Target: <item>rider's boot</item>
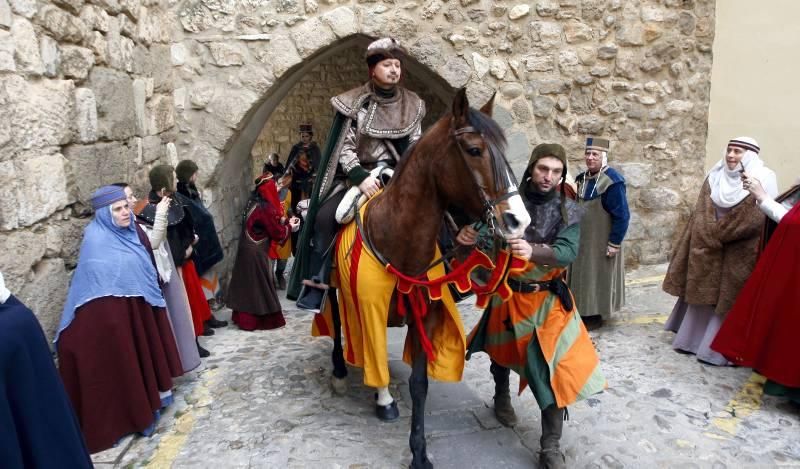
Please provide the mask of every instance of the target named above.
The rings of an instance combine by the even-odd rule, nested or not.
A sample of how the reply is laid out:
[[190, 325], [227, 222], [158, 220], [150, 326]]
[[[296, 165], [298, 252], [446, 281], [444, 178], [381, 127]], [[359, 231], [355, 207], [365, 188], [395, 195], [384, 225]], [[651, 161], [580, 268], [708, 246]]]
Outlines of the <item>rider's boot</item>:
[[511, 404], [511, 400], [509, 386], [509, 380], [510, 372], [509, 368], [504, 367], [492, 361], [490, 371], [493, 376], [495, 384], [494, 409], [496, 417], [500, 423], [507, 427], [512, 427], [517, 424], [517, 418], [514, 409]]
[[540, 439], [540, 443], [541, 449], [539, 454], [540, 456], [539, 467], [543, 469], [566, 469], [565, 457], [560, 449], [559, 442], [562, 434], [565, 409], [559, 408], [554, 404], [541, 411], [542, 429], [542, 435]]

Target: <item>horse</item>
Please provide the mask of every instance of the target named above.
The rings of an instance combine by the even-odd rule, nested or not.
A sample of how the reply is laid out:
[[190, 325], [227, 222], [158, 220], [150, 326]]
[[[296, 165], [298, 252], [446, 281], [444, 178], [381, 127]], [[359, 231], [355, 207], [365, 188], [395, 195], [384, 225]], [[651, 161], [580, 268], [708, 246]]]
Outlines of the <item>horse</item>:
[[[444, 268], [435, 258], [438, 254], [437, 239], [448, 207], [456, 207], [474, 220], [482, 220], [496, 229], [499, 236], [509, 239], [521, 237], [531, 220], [516, 187], [516, 181], [504, 154], [506, 142], [502, 130], [491, 117], [494, 96], [478, 111], [470, 107], [464, 88], [455, 94], [451, 111], [431, 126], [401, 160], [390, 183], [366, 204], [362, 221], [359, 213], [349, 227], [352, 233], [355, 222], [362, 242], [359, 252], [363, 251], [389, 265], [400, 274], [419, 279], [434, 267]], [[432, 464], [427, 455], [424, 431], [424, 416], [430, 366], [435, 366], [428, 337], [436, 338], [445, 321], [459, 327], [461, 349], [453, 347], [460, 356], [460, 367], [450, 372], [451, 381], [459, 381], [463, 370], [464, 348], [463, 326], [448, 292], [440, 300], [424, 298], [425, 315], [404, 314], [413, 305], [411, 299], [400, 295], [396, 289], [388, 302], [388, 316], [374, 319], [383, 331], [383, 339], [372, 337], [367, 340], [385, 341], [385, 327], [407, 322], [406, 357], [412, 367], [409, 385], [412, 398], [412, 415], [409, 442], [412, 454], [411, 468], [431, 468]], [[333, 288], [328, 293], [334, 343], [332, 355], [333, 369], [332, 383], [335, 392], [340, 393], [345, 390], [347, 371], [342, 343], [343, 322], [341, 312], [345, 309], [345, 330], [348, 325], [347, 301], [363, 301], [363, 292], [352, 296], [353, 277], [338, 284], [339, 298]], [[334, 254], [339, 278], [348, 274], [341, 264], [352, 262], [354, 244], [342, 242], [344, 231], [340, 231]], [[395, 402], [388, 390], [388, 361], [385, 365], [385, 386], [377, 386], [376, 409], [379, 414], [390, 398], [394, 408], [394, 419], [398, 416]], [[359, 316], [359, 321], [351, 321], [350, 328], [369, 318]], [[369, 306], [356, 304], [355, 310]], [[365, 366], [365, 382], [368, 386], [367, 371]]]

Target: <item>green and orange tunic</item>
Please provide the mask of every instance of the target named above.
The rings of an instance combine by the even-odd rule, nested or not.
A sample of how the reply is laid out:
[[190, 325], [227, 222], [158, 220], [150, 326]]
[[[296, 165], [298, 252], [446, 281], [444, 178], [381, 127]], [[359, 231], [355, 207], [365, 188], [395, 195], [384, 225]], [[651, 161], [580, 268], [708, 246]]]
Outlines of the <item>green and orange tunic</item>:
[[[575, 307], [568, 312], [554, 293], [545, 290], [531, 293], [516, 293], [505, 303], [496, 297], [486, 309], [481, 319], [467, 338], [469, 354], [482, 351], [489, 354], [492, 360], [517, 372], [520, 377], [520, 393], [529, 385], [540, 407], [544, 409], [554, 404], [561, 408], [601, 391], [608, 385], [600, 369], [599, 357]], [[580, 235], [579, 225], [575, 223], [558, 232], [551, 244], [560, 265], [538, 265], [530, 261], [524, 271], [513, 278], [523, 283], [547, 281], [561, 277], [566, 268], [576, 257]]]

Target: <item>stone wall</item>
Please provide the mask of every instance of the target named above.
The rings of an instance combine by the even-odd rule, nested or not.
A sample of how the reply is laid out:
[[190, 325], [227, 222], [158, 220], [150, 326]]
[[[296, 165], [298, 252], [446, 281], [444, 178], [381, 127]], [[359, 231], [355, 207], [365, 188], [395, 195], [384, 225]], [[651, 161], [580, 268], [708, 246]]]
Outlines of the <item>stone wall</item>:
[[[407, 45], [418, 86], [446, 103], [455, 88], [465, 86], [474, 105], [479, 106], [498, 90], [494, 116], [505, 129], [510, 145], [508, 156], [520, 174], [533, 145], [547, 140], [565, 144], [574, 163], [580, 162], [585, 135], [603, 135], [613, 139], [612, 163], [626, 175], [634, 214], [627, 245], [628, 265], [666, 261], [671, 238], [693, 204], [702, 170], [707, 123], [714, 16], [714, 0], [410, 0], [406, 2], [357, 0], [93, 0], [0, 0], [0, 250], [0, 266], [13, 292], [35, 309], [50, 334], [57, 322], [87, 216], [86, 198], [98, 185], [128, 179], [142, 196], [148, 170], [153, 164], [193, 157], [200, 165], [204, 197], [214, 216], [228, 254], [220, 269], [228, 271], [239, 234], [241, 209], [252, 182], [252, 149], [272, 115], [279, 119], [281, 101], [288, 96], [286, 111], [302, 90], [294, 87], [308, 75], [333, 76], [317, 98], [333, 95], [348, 72], [358, 76], [354, 48], [363, 48], [369, 37], [391, 34]], [[296, 137], [295, 122], [273, 130], [267, 138]], [[311, 118], [318, 130], [326, 129], [330, 115]]]
[[[285, 163], [292, 146], [299, 141], [298, 127], [300, 123], [312, 123], [315, 133], [314, 137], [320, 147], [324, 147], [334, 113], [329, 101], [331, 97], [357, 86], [366, 80], [367, 69], [364, 60], [364, 48], [357, 44], [327, 58], [302, 77], [274, 111], [265, 125], [251, 151], [253, 172], [253, 177], [259, 175], [267, 156], [273, 152], [277, 152]], [[424, 78], [410, 73], [405, 73], [403, 77], [403, 85], [417, 93], [426, 102], [427, 112], [422, 128], [426, 128], [448, 111], [450, 103], [446, 103], [426, 86]]]
[[69, 272], [75, 267], [83, 228], [88, 221], [87, 198], [100, 185], [118, 181], [130, 181], [142, 195], [148, 166], [157, 161], [174, 161], [177, 155], [174, 145], [174, 116], [172, 67], [160, 65], [169, 62], [172, 23], [164, 4], [150, 0], [69, 0], [38, 2], [31, 0], [0, 0], [0, 252], [0, 266], [10, 290], [37, 313], [48, 335], [54, 333], [69, 283]]

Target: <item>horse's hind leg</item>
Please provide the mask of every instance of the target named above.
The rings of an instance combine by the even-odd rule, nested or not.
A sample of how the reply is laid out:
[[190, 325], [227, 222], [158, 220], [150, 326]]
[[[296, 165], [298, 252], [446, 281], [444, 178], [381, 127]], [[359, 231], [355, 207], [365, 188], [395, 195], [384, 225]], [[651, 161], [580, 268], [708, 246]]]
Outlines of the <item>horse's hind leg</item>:
[[412, 410], [411, 429], [409, 442], [413, 458], [410, 468], [415, 469], [426, 469], [434, 467], [427, 457], [424, 423], [425, 406], [428, 388], [427, 363], [427, 356], [420, 346], [416, 330], [413, 329], [413, 325], [409, 325], [410, 333], [414, 335], [414, 355], [411, 375], [409, 379], [409, 385], [412, 401]]
[[331, 384], [335, 393], [341, 395], [345, 394], [347, 389], [347, 370], [343, 354], [341, 327], [341, 320], [339, 312], [338, 302], [335, 289], [331, 289], [328, 293], [327, 301], [331, 301], [331, 305], [334, 334], [334, 344], [332, 354], [333, 373], [331, 379]]

